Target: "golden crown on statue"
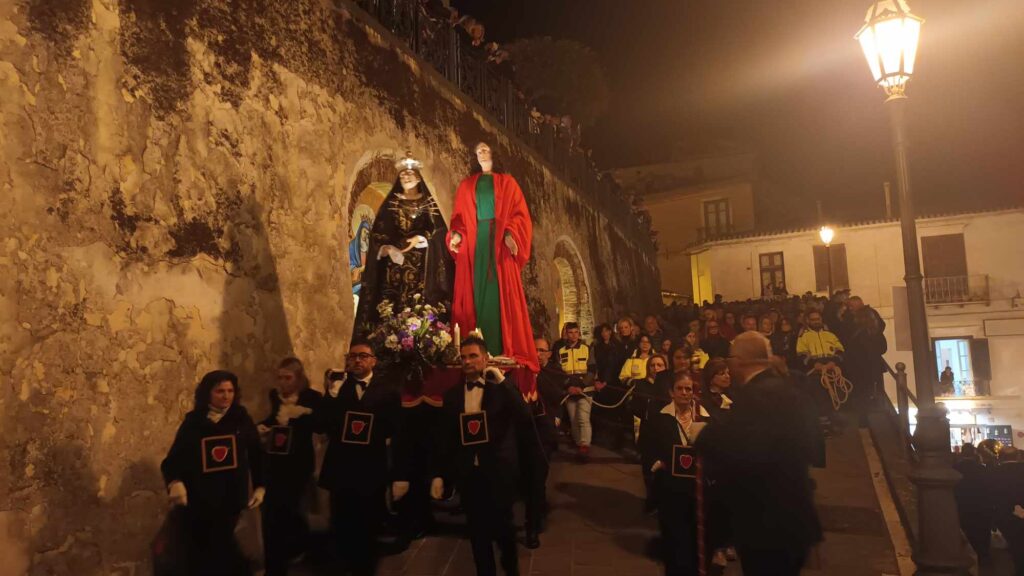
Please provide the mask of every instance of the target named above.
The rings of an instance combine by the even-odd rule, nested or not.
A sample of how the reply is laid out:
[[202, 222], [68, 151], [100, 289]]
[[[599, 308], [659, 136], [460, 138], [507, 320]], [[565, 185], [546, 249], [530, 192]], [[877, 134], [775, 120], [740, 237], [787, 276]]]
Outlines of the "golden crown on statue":
[[422, 167], [422, 163], [414, 158], [411, 151], [407, 151], [404, 158], [400, 159], [396, 164], [396, 168], [403, 171], [408, 170], [417, 170]]

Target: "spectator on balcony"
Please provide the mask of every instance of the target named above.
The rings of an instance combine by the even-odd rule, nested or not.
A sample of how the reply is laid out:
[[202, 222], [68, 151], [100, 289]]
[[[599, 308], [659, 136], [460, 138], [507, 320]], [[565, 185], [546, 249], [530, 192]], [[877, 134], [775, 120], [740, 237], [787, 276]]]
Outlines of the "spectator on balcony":
[[947, 364], [940, 375], [939, 380], [939, 388], [937, 392], [938, 396], [955, 396], [955, 377], [951, 367]]

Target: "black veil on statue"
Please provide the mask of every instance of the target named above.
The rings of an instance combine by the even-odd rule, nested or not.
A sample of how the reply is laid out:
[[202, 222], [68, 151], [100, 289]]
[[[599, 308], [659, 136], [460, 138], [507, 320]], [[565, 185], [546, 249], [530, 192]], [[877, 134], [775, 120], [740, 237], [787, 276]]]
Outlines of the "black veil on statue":
[[[446, 246], [447, 226], [441, 214], [436, 200], [430, 192], [418, 170], [414, 170], [419, 180], [417, 187], [422, 196], [416, 200], [407, 199], [399, 176], [380, 208], [371, 229], [366, 263], [357, 311], [354, 332], [359, 335], [371, 332], [379, 320], [378, 305], [385, 299], [390, 301], [396, 314], [406, 307], [415, 306], [414, 295], [419, 293], [423, 298], [418, 302], [434, 305], [442, 304], [446, 310], [441, 319], [446, 322], [450, 316], [454, 270], [454, 263]], [[395, 264], [388, 256], [380, 257], [381, 246], [392, 245], [401, 250], [407, 247], [409, 239], [419, 235], [428, 240], [426, 249], [414, 249], [405, 253], [406, 263], [402, 265]]]

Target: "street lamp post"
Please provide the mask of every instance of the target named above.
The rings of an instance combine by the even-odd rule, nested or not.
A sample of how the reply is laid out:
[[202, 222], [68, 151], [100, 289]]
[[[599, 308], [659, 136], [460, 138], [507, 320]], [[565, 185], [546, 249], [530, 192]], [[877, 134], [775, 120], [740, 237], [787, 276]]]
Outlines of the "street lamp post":
[[819, 230], [819, 236], [821, 240], [825, 245], [826, 249], [827, 285], [828, 297], [831, 300], [833, 292], [833, 276], [832, 272], [831, 245], [835, 232], [830, 226], [822, 226]]
[[906, 154], [907, 142], [904, 117], [906, 102], [905, 89], [914, 71], [922, 19], [912, 14], [906, 0], [876, 0], [869, 9], [864, 25], [856, 35], [875, 80], [888, 96], [886, 103], [890, 116], [896, 165], [908, 306], [918, 406], [917, 423], [912, 442], [919, 460], [910, 477], [918, 489], [918, 530], [913, 559], [917, 567], [916, 575], [965, 574], [969, 564], [961, 535], [953, 488], [961, 477], [953, 468], [945, 406], [934, 402], [932, 367], [915, 220]]

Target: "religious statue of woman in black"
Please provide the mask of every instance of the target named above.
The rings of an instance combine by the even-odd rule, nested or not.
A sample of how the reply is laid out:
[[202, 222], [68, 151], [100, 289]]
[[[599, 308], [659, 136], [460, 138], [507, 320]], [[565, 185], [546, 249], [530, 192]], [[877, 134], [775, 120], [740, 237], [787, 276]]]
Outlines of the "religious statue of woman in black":
[[436, 201], [425, 184], [419, 171], [420, 163], [408, 156], [397, 164], [400, 172], [396, 181], [380, 208], [370, 232], [369, 245], [355, 324], [357, 333], [371, 331], [379, 318], [377, 307], [385, 299], [391, 303], [396, 313], [416, 304], [415, 295], [422, 295], [418, 303], [441, 304], [450, 311], [454, 268], [450, 255], [445, 245], [447, 230]]

